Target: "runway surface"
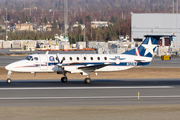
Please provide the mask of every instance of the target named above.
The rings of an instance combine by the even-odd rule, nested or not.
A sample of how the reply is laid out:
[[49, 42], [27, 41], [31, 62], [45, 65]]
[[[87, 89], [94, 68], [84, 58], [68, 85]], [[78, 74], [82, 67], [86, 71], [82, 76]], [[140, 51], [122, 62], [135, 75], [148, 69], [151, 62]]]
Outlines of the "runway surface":
[[[40, 80], [36, 81], [28, 80], [21, 81], [19, 80], [15, 80], [10, 84], [8, 84], [4, 81], [0, 80], [0, 106], [59, 106], [71, 106], [104, 105], [165, 105], [169, 105], [180, 104], [180, 79], [125, 79], [127, 80], [121, 79], [115, 79], [113, 80], [108, 79], [104, 80], [92, 80], [91, 84], [85, 84], [83, 80], [70, 80], [66, 83], [62, 83], [58, 80]], [[139, 97], [138, 95], [139, 92]]]

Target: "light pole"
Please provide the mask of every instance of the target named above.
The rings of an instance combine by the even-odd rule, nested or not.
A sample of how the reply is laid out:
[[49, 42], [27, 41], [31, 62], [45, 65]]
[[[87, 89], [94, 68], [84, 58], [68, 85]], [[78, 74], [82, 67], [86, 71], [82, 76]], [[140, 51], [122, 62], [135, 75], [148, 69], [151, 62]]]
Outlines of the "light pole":
[[[174, 20], [174, 0], [173, 1], [173, 11], [172, 9], [173, 17], [173, 22]], [[173, 35], [174, 33], [174, 21], [173, 23]]]
[[6, 37], [5, 38], [7, 42], [7, 8], [5, 8], [6, 12]]
[[178, 0], [177, 1], [177, 6], [176, 4], [177, 9], [176, 7], [177, 11], [176, 9], [177, 14], [176, 27], [176, 33], [177, 37], [176, 35], [177, 40], [176, 41], [177, 47], [179, 47], [178, 42]]
[[85, 30], [86, 26], [85, 28], [85, 22], [83, 18], [84, 28], [84, 42], [86, 42], [85, 39]]
[[84, 43], [85, 41], [85, 24], [84, 26]]

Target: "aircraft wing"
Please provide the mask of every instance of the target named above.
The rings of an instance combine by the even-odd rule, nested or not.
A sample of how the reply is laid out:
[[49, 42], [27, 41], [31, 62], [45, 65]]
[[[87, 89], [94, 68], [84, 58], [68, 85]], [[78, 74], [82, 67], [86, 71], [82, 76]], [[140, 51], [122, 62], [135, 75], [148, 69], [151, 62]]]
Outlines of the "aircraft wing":
[[78, 69], [89, 70], [94, 70], [99, 69], [112, 64], [113, 63], [105, 63], [103, 64], [97, 64], [99, 65], [95, 64], [97, 65], [93, 64], [90, 64], [82, 67], [78, 67]]

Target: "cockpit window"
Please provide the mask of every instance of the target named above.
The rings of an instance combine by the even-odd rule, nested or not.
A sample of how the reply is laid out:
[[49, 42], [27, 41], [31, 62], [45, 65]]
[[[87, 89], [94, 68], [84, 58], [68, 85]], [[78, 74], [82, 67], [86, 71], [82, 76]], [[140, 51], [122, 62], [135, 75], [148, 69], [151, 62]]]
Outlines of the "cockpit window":
[[24, 60], [27, 60], [32, 61], [33, 59], [33, 57], [31, 56], [27, 56], [27, 58], [26, 56]]

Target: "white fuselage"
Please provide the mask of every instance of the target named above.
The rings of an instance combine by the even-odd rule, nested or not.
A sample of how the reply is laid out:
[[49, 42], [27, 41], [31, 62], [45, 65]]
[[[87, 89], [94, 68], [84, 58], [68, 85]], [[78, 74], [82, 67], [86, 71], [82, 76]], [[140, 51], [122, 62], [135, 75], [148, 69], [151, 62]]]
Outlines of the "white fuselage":
[[[21, 60], [10, 64], [5, 67], [7, 70], [15, 72], [29, 72], [33, 73], [38, 72], [59, 72], [63, 71], [57, 66], [58, 62], [56, 58], [58, 55], [60, 62], [63, 58], [64, 57], [65, 59], [62, 64], [63, 67], [65, 71], [72, 73], [80, 73], [86, 71], [82, 69], [78, 69], [79, 67], [95, 65], [102, 64], [110, 64], [110, 65], [94, 70], [94, 72], [114, 71], [117, 71], [124, 70], [138, 66], [141, 66], [148, 65], [152, 59], [151, 57], [146, 57], [133, 55], [117, 54], [33, 54], [28, 56], [30, 57], [27, 59]], [[139, 61], [143, 61], [143, 63], [141, 62], [137, 62]]]

